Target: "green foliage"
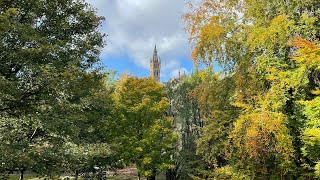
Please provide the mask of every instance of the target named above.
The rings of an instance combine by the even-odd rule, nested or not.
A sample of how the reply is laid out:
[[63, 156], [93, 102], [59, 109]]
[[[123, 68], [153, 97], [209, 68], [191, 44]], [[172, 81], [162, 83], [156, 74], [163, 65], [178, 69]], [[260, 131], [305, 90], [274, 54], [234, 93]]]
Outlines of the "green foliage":
[[231, 104], [234, 91], [234, 84], [232, 79], [228, 77], [221, 79], [219, 74], [216, 74], [209, 70], [209, 71], [200, 72], [202, 78], [202, 82], [195, 90], [192, 94], [197, 97], [202, 119], [204, 120], [204, 126], [200, 137], [197, 141], [197, 153], [203, 155], [205, 159], [209, 164], [212, 168], [220, 167], [226, 164], [226, 160], [225, 155], [226, 151], [226, 147], [228, 144], [228, 135], [232, 128], [232, 125], [239, 112], [239, 108], [236, 107]]
[[[65, 172], [66, 165], [71, 171], [89, 170], [81, 167], [85, 164], [91, 167], [101, 165], [101, 161], [96, 161], [98, 156], [110, 156], [108, 154], [95, 150], [95, 159], [92, 155], [86, 159], [86, 154], [78, 147], [85, 146], [89, 151], [111, 141], [107, 135], [106, 130], [113, 113], [112, 109], [113, 101], [111, 97], [111, 90], [105, 82], [105, 79], [108, 75], [100, 70], [98, 65], [100, 52], [104, 45], [103, 36], [98, 30], [103, 18], [96, 15], [94, 9], [88, 4], [80, 0], [68, 0], [64, 1], [56, 0], [24, 0], [12, 1], [6, 0], [0, 2], [0, 65], [0, 148], [1, 156], [0, 173], [31, 171], [50, 177]], [[75, 162], [79, 162], [79, 169], [72, 168]], [[112, 163], [106, 160], [102, 166]], [[65, 146], [73, 143], [73, 147]], [[72, 150], [74, 156], [69, 155]]]
[[[186, 28], [194, 45], [192, 55], [196, 66], [204, 62], [207, 68], [198, 70], [189, 77], [175, 79], [167, 83], [166, 87], [147, 78], [141, 79], [129, 76], [123, 76], [115, 82], [110, 72], [103, 72], [99, 64], [99, 55], [104, 45], [103, 36], [98, 30], [103, 18], [98, 16], [93, 8], [82, 0], [1, 0], [0, 6], [0, 179], [6, 178], [9, 173], [30, 171], [49, 178], [55, 178], [63, 173], [100, 177], [104, 170], [133, 164], [137, 166], [140, 175], [150, 178], [154, 177], [160, 170], [167, 170], [167, 179], [305, 179], [320, 178], [320, 46], [320, 13], [318, 0], [292, 0], [288, 1], [266, 0], [206, 0], [190, 2], [190, 13], [185, 14]], [[212, 70], [216, 61], [223, 71], [218, 74]]]
[[96, 174], [101, 172], [99, 171], [104, 171], [112, 166], [110, 165], [116, 166], [116, 164], [112, 164], [117, 160], [113, 158], [113, 154], [109, 145], [104, 143], [88, 144], [79, 145], [70, 143], [66, 143], [63, 148], [64, 148], [64, 155], [63, 157], [64, 161], [63, 165], [63, 169], [65, 173], [76, 174], [78, 173], [79, 175], [84, 174], [84, 175], [89, 173]]
[[320, 145], [320, 109], [320, 103], [319, 90], [320, 86], [319, 79], [320, 55], [319, 54], [320, 50], [318, 42], [310, 42], [303, 39], [299, 38], [294, 41], [293, 45], [299, 48], [297, 51], [298, 53], [293, 59], [298, 62], [299, 68], [304, 70], [304, 72], [311, 71], [313, 74], [308, 74], [309, 78], [308, 79], [310, 84], [317, 85], [311, 89], [311, 93], [313, 94], [313, 98], [311, 100], [301, 101], [299, 102], [304, 105], [303, 112], [307, 118], [304, 130], [303, 128], [302, 138], [304, 145], [302, 148], [302, 152], [304, 156], [308, 158], [313, 164], [309, 164], [305, 163], [306, 168], [310, 169], [315, 170], [315, 175], [319, 178], [319, 167]]
[[178, 179], [189, 179], [193, 176], [199, 175], [199, 170], [205, 169], [206, 164], [202, 157], [196, 154], [196, 145], [195, 140], [200, 136], [200, 130], [203, 125], [197, 100], [192, 94], [195, 89], [201, 82], [201, 80], [196, 72], [189, 77], [181, 77], [170, 80], [166, 85], [166, 87], [168, 90], [168, 96], [171, 105], [169, 113], [174, 118], [174, 122], [175, 132], [177, 132], [179, 136], [178, 145], [175, 153], [173, 159], [175, 162], [175, 167], [167, 171], [167, 178]]
[[147, 177], [155, 176], [158, 170], [163, 170], [171, 168], [172, 164], [170, 157], [173, 153], [174, 147], [174, 143], [178, 136], [173, 132], [172, 123], [172, 118], [165, 116], [165, 112], [169, 107], [169, 103], [166, 97], [167, 93], [164, 87], [151, 79], [139, 79], [139, 78], [123, 76], [117, 83], [115, 89], [114, 97], [117, 103], [117, 107], [119, 111], [119, 117], [116, 123], [112, 129], [115, 134], [116, 132], [116, 141], [120, 144], [119, 149], [120, 157], [128, 163], [132, 163], [136, 164], [140, 174]]
[[304, 102], [305, 106], [305, 110], [304, 112], [307, 117], [308, 117], [309, 121], [307, 122], [307, 126], [303, 133], [303, 140], [305, 141], [304, 154], [305, 155], [309, 157], [313, 162], [317, 162], [320, 155], [320, 127], [319, 129], [320, 121], [320, 97], [317, 97], [312, 100], [307, 102]]
[[251, 179], [251, 178], [243, 173], [236, 170], [236, 169], [229, 166], [223, 166], [225, 167], [218, 168], [214, 173], [214, 179], [221, 180], [247, 180]]
[[[196, 2], [190, 1], [191, 11], [184, 16], [190, 35], [190, 39], [194, 44], [193, 56], [196, 63], [204, 62], [211, 67], [214, 59], [223, 69], [223, 74], [232, 76], [235, 85], [230, 95], [232, 99], [226, 103], [241, 108], [240, 115], [234, 119], [235, 123], [232, 131], [216, 139], [226, 141], [226, 135], [231, 142], [230, 147], [226, 149], [229, 153], [227, 157], [229, 165], [255, 178], [287, 179], [310, 178], [315, 176], [313, 167], [319, 162], [316, 142], [318, 130], [316, 123], [318, 100], [316, 96], [319, 89], [319, 50], [317, 44], [319, 40], [319, 2], [315, 0], [302, 1], [296, 0], [283, 2], [271, 0], [247, 0], [243, 1], [225, 0], [221, 1], [211, 0], [203, 0], [195, 7]], [[214, 100], [208, 100], [209, 95], [204, 98], [208, 105], [204, 107], [210, 110], [215, 108], [208, 106]], [[212, 154], [217, 155], [224, 150], [221, 146]], [[224, 118], [224, 114], [218, 114], [218, 118]], [[206, 131], [212, 131], [216, 127], [211, 127]], [[232, 113], [225, 114], [232, 117]], [[205, 138], [203, 142], [209, 142]], [[203, 149], [203, 145], [197, 149]]]
[[283, 115], [266, 111], [256, 112], [245, 115], [241, 115], [237, 120], [234, 128], [230, 135], [232, 139], [234, 150], [231, 155], [240, 162], [238, 165], [243, 169], [253, 172], [258, 177], [262, 177], [271, 175], [275, 175], [277, 177], [283, 177], [293, 166], [292, 162], [293, 154], [293, 150], [290, 138]]
[[320, 163], [318, 162], [315, 167], [315, 173], [318, 178], [320, 177]]

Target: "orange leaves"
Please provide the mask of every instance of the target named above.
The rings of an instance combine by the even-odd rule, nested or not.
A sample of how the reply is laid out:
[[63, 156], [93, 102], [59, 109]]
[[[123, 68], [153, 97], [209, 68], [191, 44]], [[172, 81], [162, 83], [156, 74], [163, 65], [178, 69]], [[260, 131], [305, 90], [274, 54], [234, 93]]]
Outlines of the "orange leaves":
[[300, 37], [296, 37], [292, 42], [292, 46], [293, 46], [299, 49], [296, 50], [296, 55], [291, 57], [294, 60], [300, 63], [305, 63], [308, 65], [315, 65], [319, 63], [320, 63], [320, 48], [318, 44], [318, 42], [312, 42], [307, 40]]
[[292, 45], [298, 48], [302, 48], [315, 49], [317, 48], [316, 44], [300, 37], [296, 37], [292, 42]]
[[233, 132], [231, 133], [231, 137], [234, 141], [236, 147], [240, 150], [240, 154], [245, 158], [246, 157], [258, 162], [262, 162], [266, 161], [269, 156], [276, 153], [278, 157], [283, 160], [289, 160], [292, 155], [293, 151], [291, 140], [287, 129], [285, 124], [286, 118], [280, 113], [276, 113], [268, 111], [256, 111], [251, 113], [240, 116], [236, 122]]
[[197, 65], [197, 48], [193, 48], [195, 49], [192, 49], [191, 54], [191, 59], [192, 59], [194, 63], [194, 66], [196, 69]]

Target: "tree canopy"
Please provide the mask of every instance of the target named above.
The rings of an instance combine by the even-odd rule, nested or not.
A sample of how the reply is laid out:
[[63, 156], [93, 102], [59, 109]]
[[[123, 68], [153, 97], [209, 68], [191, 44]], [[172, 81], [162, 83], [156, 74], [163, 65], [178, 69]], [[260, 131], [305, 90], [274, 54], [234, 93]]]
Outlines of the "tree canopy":
[[[186, 28], [190, 34], [190, 40], [194, 45], [193, 58], [196, 63], [205, 63], [210, 67], [216, 62], [223, 68], [224, 79], [231, 78], [234, 84], [228, 104], [240, 108], [240, 114], [236, 116], [230, 132], [224, 142], [229, 144], [227, 150], [219, 149], [228, 152], [224, 155], [228, 161], [228, 168], [237, 172], [241, 171], [245, 174], [255, 178], [270, 178], [274, 179], [293, 178], [305, 178], [314, 177], [318, 171], [316, 166], [318, 159], [310, 158], [313, 150], [309, 149], [312, 139], [316, 138], [313, 134], [319, 129], [313, 125], [316, 111], [309, 108], [315, 108], [317, 101], [317, 92], [319, 88], [318, 59], [319, 23], [319, 3], [315, 1], [288, 1], [284, 2], [270, 0], [264, 1], [257, 0], [233, 1], [229, 0], [219, 1], [204, 0], [199, 3], [193, 1], [189, 2], [190, 13], [185, 14]], [[220, 114], [216, 117], [211, 117], [210, 121], [217, 123], [221, 117], [226, 121], [230, 119], [231, 113], [227, 113], [227, 118]], [[209, 148], [214, 155], [220, 154], [214, 151], [216, 144], [210, 144]], [[220, 129], [216, 124], [213, 128], [208, 125], [211, 133], [213, 129]], [[214, 172], [223, 173], [218, 167]], [[204, 143], [209, 143], [211, 139], [204, 139]], [[217, 85], [214, 89], [219, 89], [222, 85]], [[216, 91], [215, 96], [223, 95]], [[216, 101], [208, 101], [210, 105]], [[314, 150], [318, 149], [313, 143]], [[228, 89], [223, 86], [224, 92]], [[211, 96], [205, 96], [207, 100]], [[227, 108], [223, 108], [224, 113]]]
[[318, 0], [191, 0], [187, 3], [189, 10], [183, 17], [193, 50], [191, 55], [195, 65], [195, 71], [185, 76], [171, 79], [167, 82], [160, 83], [151, 78], [141, 78], [124, 74], [118, 78], [101, 64], [100, 54], [105, 45], [105, 35], [98, 30], [105, 18], [98, 16], [94, 8], [83, 0], [1, 0], [0, 6], [0, 179], [8, 179], [10, 174], [19, 173], [22, 180], [25, 173], [34, 173], [38, 176], [53, 179], [65, 174], [86, 178], [104, 179], [106, 171], [132, 166], [137, 168], [138, 176], [153, 180], [160, 174], [165, 174], [167, 180], [190, 179], [320, 179], [320, 4]]

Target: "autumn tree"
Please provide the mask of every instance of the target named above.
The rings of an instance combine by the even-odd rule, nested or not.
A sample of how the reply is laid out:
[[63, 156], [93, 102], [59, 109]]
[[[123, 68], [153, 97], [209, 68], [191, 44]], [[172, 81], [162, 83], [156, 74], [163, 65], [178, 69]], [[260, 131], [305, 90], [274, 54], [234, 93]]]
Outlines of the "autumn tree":
[[159, 170], [166, 170], [172, 166], [171, 158], [170, 158], [173, 153], [176, 137], [172, 127], [172, 118], [166, 116], [166, 112], [169, 107], [169, 103], [167, 97], [167, 93], [163, 85], [159, 84], [150, 78], [145, 78], [141, 79], [125, 75], [117, 82], [114, 96], [116, 100], [119, 112], [119, 116], [115, 125], [113, 126], [116, 133], [115, 141], [119, 143], [119, 148], [120, 157], [128, 164], [132, 163], [136, 165], [140, 174], [148, 178], [146, 179], [154, 179]]
[[225, 166], [228, 164], [227, 149], [229, 145], [229, 141], [228, 136], [231, 131], [233, 127], [233, 124], [238, 116], [240, 108], [237, 107], [232, 104], [233, 100], [233, 96], [235, 91], [234, 86], [235, 88], [234, 80], [230, 77], [226, 77], [222, 78], [220, 74], [215, 72], [210, 68], [198, 72], [203, 82], [194, 90], [193, 94], [197, 99], [202, 118], [204, 122], [201, 135], [196, 141], [197, 145], [197, 153], [203, 156], [207, 163], [207, 167], [206, 170], [210, 170]]
[[291, 59], [295, 52], [296, 47], [292, 46], [291, 40], [298, 35], [303, 38], [314, 40], [319, 40], [319, 9], [318, 2], [314, 0], [308, 1], [288, 1], [284, 2], [269, 0], [265, 1], [257, 0], [233, 1], [229, 0], [219, 1], [204, 0], [199, 3], [193, 2], [188, 3], [191, 11], [185, 15], [186, 27], [190, 35], [190, 39], [194, 44], [193, 56], [196, 62], [204, 62], [210, 66], [217, 62], [223, 69], [223, 73], [232, 75], [235, 83], [235, 89], [233, 104], [242, 109], [240, 115], [236, 120], [235, 127], [229, 136], [232, 143], [229, 163], [237, 169], [242, 170], [256, 178], [293, 178], [314, 176], [310, 167], [310, 159], [303, 154], [304, 141], [301, 133], [308, 124], [308, 120], [305, 116], [311, 115], [304, 112], [303, 106], [298, 102], [315, 98], [310, 90], [319, 87], [314, 81], [317, 70], [311, 68], [307, 71], [300, 67], [299, 63]]
[[293, 60], [297, 62], [297, 67], [294, 73], [296, 76], [295, 80], [302, 82], [308, 87], [309, 99], [298, 102], [303, 105], [303, 113], [307, 118], [306, 123], [303, 129], [302, 136], [303, 146], [301, 149], [303, 154], [309, 161], [304, 164], [307, 168], [315, 172], [316, 177], [320, 177], [320, 165], [319, 161], [320, 151], [320, 135], [319, 137], [320, 131], [320, 126], [319, 119], [320, 115], [319, 111], [320, 103], [319, 93], [320, 85], [320, 78], [319, 74], [320, 62], [320, 54], [319, 41], [311, 42], [307, 40], [300, 37], [298, 37], [293, 40], [292, 45], [297, 48], [296, 53], [292, 58]]

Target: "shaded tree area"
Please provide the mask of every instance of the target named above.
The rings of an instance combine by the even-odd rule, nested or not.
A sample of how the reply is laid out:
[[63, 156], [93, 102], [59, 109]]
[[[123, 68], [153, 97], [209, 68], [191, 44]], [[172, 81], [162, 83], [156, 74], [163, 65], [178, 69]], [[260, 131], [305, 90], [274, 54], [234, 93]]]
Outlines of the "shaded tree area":
[[236, 117], [238, 116], [240, 108], [231, 104], [234, 91], [234, 83], [232, 79], [227, 77], [221, 78], [220, 74], [214, 72], [211, 68], [199, 70], [184, 79], [175, 79], [166, 84], [169, 91], [169, 95], [171, 102], [171, 114], [174, 118], [174, 123], [176, 131], [180, 134], [179, 143], [174, 159], [176, 163], [176, 168], [167, 172], [167, 179], [187, 179], [208, 178], [212, 176], [211, 170], [227, 165], [228, 161], [226, 148], [227, 149], [229, 144], [228, 135], [232, 128]]
[[168, 114], [174, 118], [173, 123], [175, 130], [179, 136], [176, 148], [176, 151], [173, 157], [173, 160], [175, 164], [174, 168], [170, 169], [166, 172], [166, 179], [170, 180], [181, 179], [190, 179], [192, 175], [201, 174], [198, 172], [205, 168], [206, 163], [202, 159], [202, 157], [196, 154], [196, 140], [200, 134], [200, 129], [204, 125], [201, 117], [200, 110], [198, 106], [196, 98], [191, 94], [195, 89], [201, 82], [201, 79], [195, 74], [189, 77], [183, 78], [177, 78], [173, 79], [166, 83], [166, 87], [168, 91], [168, 96], [170, 103], [170, 109]]

